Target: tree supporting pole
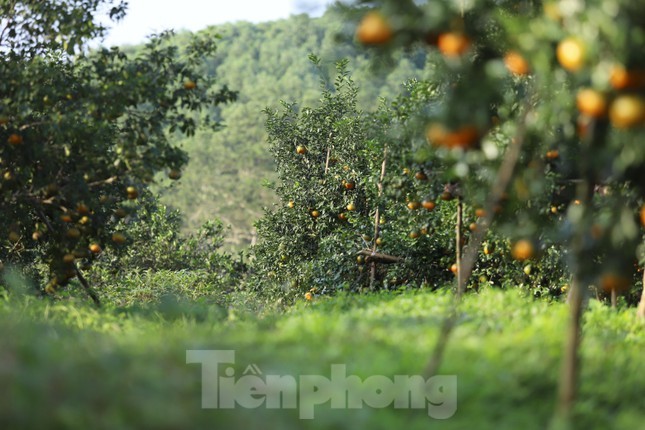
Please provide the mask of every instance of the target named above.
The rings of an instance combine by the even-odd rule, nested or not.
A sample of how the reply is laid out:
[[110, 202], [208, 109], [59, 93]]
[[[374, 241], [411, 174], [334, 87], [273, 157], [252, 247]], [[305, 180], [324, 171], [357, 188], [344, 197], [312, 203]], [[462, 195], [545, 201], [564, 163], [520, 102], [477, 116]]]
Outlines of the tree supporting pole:
[[643, 288], [639, 305], [638, 306], [637, 313], [637, 317], [644, 319], [645, 319], [645, 269], [643, 269]]
[[[383, 151], [383, 158], [378, 184], [377, 182], [378, 194], [378, 201], [374, 218], [374, 229], [373, 246], [372, 251], [376, 254], [377, 243], [380, 233], [380, 221], [381, 217], [380, 210], [380, 199], [383, 193], [383, 183], [386, 171], [387, 151], [387, 145], [385, 145]], [[370, 289], [372, 292], [375, 288], [376, 270], [376, 261], [372, 259], [370, 274]]]
[[456, 232], [455, 236], [456, 240], [456, 256], [457, 278], [457, 290], [456, 292], [458, 296], [462, 295], [465, 289], [465, 286], [463, 280], [463, 275], [461, 270], [462, 250], [462, 242], [463, 220], [463, 202], [460, 194], [457, 198], [457, 211]]

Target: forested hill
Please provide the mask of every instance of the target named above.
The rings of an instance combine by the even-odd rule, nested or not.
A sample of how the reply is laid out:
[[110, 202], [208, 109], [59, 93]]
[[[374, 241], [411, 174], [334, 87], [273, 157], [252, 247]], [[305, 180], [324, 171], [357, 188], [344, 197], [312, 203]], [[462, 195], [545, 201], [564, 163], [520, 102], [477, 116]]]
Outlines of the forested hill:
[[262, 182], [274, 178], [273, 162], [267, 148], [264, 126], [265, 117], [262, 111], [267, 107], [278, 107], [281, 100], [305, 106], [315, 105], [320, 96], [321, 74], [308, 58], [311, 52], [322, 59], [322, 69], [332, 70], [335, 60], [347, 58], [354, 79], [360, 87], [359, 102], [363, 110], [374, 109], [380, 97], [391, 98], [400, 92], [402, 83], [411, 78], [422, 77], [426, 63], [426, 53], [421, 51], [396, 58], [394, 65], [379, 75], [374, 75], [367, 53], [361, 47], [345, 43], [341, 45], [335, 42], [341, 34], [351, 34], [351, 24], [343, 29], [343, 20], [333, 16], [336, 12], [328, 11], [322, 18], [311, 18], [303, 14], [279, 21], [254, 24], [243, 22], [211, 27], [203, 32], [221, 36], [216, 57], [208, 63], [207, 73], [216, 73], [218, 82], [240, 92], [238, 102], [220, 108], [219, 115], [227, 126], [219, 132], [198, 132], [195, 137], [181, 142], [192, 158], [180, 181], [164, 192], [164, 201], [183, 211], [188, 229], [196, 228], [209, 218], [218, 217], [233, 228], [228, 235], [229, 247], [239, 249], [251, 242], [253, 235], [253, 222], [261, 216], [263, 207], [271, 205], [275, 199], [271, 190], [262, 186]]

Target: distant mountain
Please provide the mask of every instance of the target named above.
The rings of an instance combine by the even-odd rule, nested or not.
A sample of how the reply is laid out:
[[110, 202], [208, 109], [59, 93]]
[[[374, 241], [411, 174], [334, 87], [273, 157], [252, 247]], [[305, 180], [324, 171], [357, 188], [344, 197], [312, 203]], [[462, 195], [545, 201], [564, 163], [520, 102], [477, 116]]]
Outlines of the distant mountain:
[[[244, 22], [211, 27], [203, 32], [222, 37], [218, 44], [218, 55], [207, 64], [206, 73], [215, 73], [218, 81], [240, 92], [238, 101], [228, 106], [220, 107], [216, 116], [225, 122], [225, 128], [217, 132], [198, 132], [195, 137], [180, 142], [192, 157], [181, 181], [164, 191], [164, 201], [183, 212], [187, 229], [194, 229], [210, 218], [217, 217], [232, 227], [228, 237], [227, 248], [241, 249], [252, 242], [254, 234], [253, 222], [261, 216], [263, 207], [271, 205], [275, 200], [272, 191], [262, 186], [263, 181], [275, 179], [272, 157], [267, 149], [263, 110], [267, 107], [278, 107], [281, 100], [297, 103], [301, 106], [315, 106], [320, 96], [321, 74], [308, 58], [310, 52], [321, 58], [323, 74], [329, 73], [337, 59], [348, 58], [353, 77], [360, 87], [359, 104], [364, 110], [371, 110], [377, 105], [379, 97], [392, 98], [400, 92], [403, 82], [411, 78], [422, 78], [427, 72], [425, 50], [397, 56], [390, 67], [375, 74], [366, 50], [350, 41], [353, 27], [338, 12], [330, 10], [321, 18], [311, 18], [304, 14], [273, 22], [254, 24]], [[179, 34], [178, 41], [186, 35]]]

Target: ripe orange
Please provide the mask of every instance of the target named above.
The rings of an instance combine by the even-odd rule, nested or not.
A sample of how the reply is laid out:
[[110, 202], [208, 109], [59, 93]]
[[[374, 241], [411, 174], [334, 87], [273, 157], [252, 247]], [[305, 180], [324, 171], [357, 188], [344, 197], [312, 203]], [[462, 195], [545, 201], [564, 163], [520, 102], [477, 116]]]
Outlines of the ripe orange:
[[296, 152], [301, 155], [303, 155], [307, 153], [307, 149], [303, 146], [302, 145], [298, 145], [296, 148]]
[[424, 208], [429, 211], [432, 211], [436, 206], [436, 205], [434, 201], [424, 200], [421, 204], [423, 208]]
[[645, 205], [644, 203], [640, 210], [640, 220], [642, 225], [645, 226]]
[[355, 211], [356, 209], [356, 207], [354, 203], [349, 203], [346, 208], [347, 208], [348, 211]]
[[92, 253], [97, 254], [101, 253], [102, 251], [102, 249], [100, 245], [96, 243], [92, 243], [89, 247], [89, 249]]
[[471, 45], [471, 41], [465, 34], [458, 32], [448, 32], [438, 35], [437, 46], [439, 50], [444, 56], [453, 58], [461, 56], [468, 51]]
[[475, 211], [475, 216], [479, 218], [484, 217], [486, 215], [486, 211], [485, 210], [481, 208], [477, 208]]
[[627, 277], [611, 272], [607, 272], [602, 274], [599, 281], [600, 282], [600, 286], [604, 291], [609, 293], [613, 290], [619, 292], [624, 291], [628, 289], [631, 283]]
[[619, 128], [630, 128], [635, 126], [642, 125], [645, 120], [645, 103], [642, 98], [634, 95], [623, 95], [616, 98], [611, 105], [609, 111], [609, 116], [612, 126]]
[[355, 183], [353, 182], [348, 181], [347, 183], [346, 181], [344, 185], [347, 190], [351, 190], [355, 188]]
[[586, 54], [586, 49], [583, 43], [578, 39], [574, 37], [567, 37], [558, 44], [556, 51], [556, 56], [562, 67], [572, 72], [580, 70], [584, 65]]
[[421, 205], [419, 202], [415, 201], [409, 201], [411, 202], [407, 203], [407, 208], [411, 210], [415, 210], [419, 209]]
[[320, 216], [320, 212], [318, 210], [315, 210], [311, 211], [311, 216], [315, 218], [319, 217]]
[[378, 11], [369, 11], [363, 18], [359, 24], [356, 33], [356, 37], [362, 44], [369, 45], [380, 45], [388, 43], [391, 39], [393, 35], [393, 31], [387, 19]]
[[459, 147], [460, 148], [467, 149], [473, 146], [479, 138], [480, 132], [473, 126], [466, 125], [456, 130], [448, 130], [444, 125], [437, 123], [433, 123], [426, 129], [426, 138], [432, 145], [453, 148]]
[[379, 246], [383, 244], [384, 242], [384, 240], [380, 237], [378, 237], [375, 242], [377, 246], [378, 244]]
[[440, 195], [440, 199], [444, 201], [449, 201], [454, 199], [454, 196], [449, 191], [445, 191]]
[[521, 239], [514, 244], [511, 253], [512, 257], [517, 260], [522, 261], [529, 259], [533, 257], [535, 253], [534, 246], [530, 240], [525, 239]]
[[63, 256], [63, 262], [67, 264], [69, 264], [74, 263], [75, 259], [75, 257], [73, 254], [69, 253]]
[[347, 215], [344, 213], [340, 213], [338, 216], [339, 219], [343, 221], [347, 220]]
[[645, 70], [627, 70], [622, 64], [617, 64], [612, 68], [610, 76], [610, 83], [613, 88], [617, 90], [630, 89], [635, 89], [643, 87], [645, 84]]
[[415, 178], [418, 180], [423, 181], [428, 179], [426, 174], [422, 171], [419, 171], [415, 173]]
[[527, 75], [530, 71], [528, 63], [521, 54], [515, 51], [510, 51], [504, 56], [504, 61], [505, 65], [510, 72], [514, 75], [519, 76]]
[[412, 231], [409, 233], [409, 237], [412, 239], [415, 239], [419, 237], [419, 232], [415, 230], [416, 231]]
[[60, 216], [60, 219], [62, 222], [69, 223], [73, 222], [72, 216], [68, 214], [64, 214]]
[[310, 301], [313, 299], [313, 294], [311, 292], [307, 292], [306, 294], [305, 292], [304, 298], [305, 296], [305, 300]]
[[559, 158], [559, 151], [554, 149], [546, 152], [546, 155], [545, 155], [548, 160], [554, 160], [558, 158]]
[[477, 228], [477, 224], [473, 222], [469, 226], [469, 230], [471, 231], [475, 231]]
[[77, 204], [76, 209], [77, 212], [82, 215], [86, 215], [89, 214], [90, 210], [88, 206], [82, 202]]
[[458, 270], [457, 264], [452, 264], [450, 268], [450, 271], [454, 274], [456, 275], [457, 274], [457, 270]]
[[582, 113], [593, 118], [600, 118], [606, 115], [607, 109], [607, 103], [605, 95], [598, 91], [588, 88], [580, 89], [576, 96], [576, 102], [578, 110]]
[[196, 84], [195, 82], [191, 80], [188, 80], [184, 82], [184, 88], [187, 90], [192, 90], [196, 88]]
[[15, 146], [23, 143], [23, 137], [20, 135], [14, 133], [9, 136], [7, 142], [8, 140], [8, 143]]
[[133, 200], [137, 198], [138, 196], [138, 190], [133, 186], [128, 186], [126, 189], [127, 197], [128, 199]]
[[72, 239], [78, 239], [81, 235], [81, 231], [76, 228], [71, 228], [66, 232], [66, 236]]
[[116, 232], [112, 234], [112, 241], [118, 244], [122, 244], [126, 242], [127, 241], [127, 237], [123, 234], [119, 232]]

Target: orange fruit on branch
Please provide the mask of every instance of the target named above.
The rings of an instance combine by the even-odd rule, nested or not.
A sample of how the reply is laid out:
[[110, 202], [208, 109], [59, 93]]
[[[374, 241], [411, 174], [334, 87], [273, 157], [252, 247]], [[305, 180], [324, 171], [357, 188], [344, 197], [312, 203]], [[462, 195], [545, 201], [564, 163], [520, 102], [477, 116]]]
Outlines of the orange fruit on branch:
[[433, 210], [436, 206], [435, 202], [434, 201], [424, 200], [421, 204], [423, 208], [424, 208], [429, 211]]
[[439, 35], [437, 41], [437, 46], [440, 52], [445, 56], [451, 58], [460, 57], [468, 51], [471, 45], [471, 40], [464, 34], [460, 32], [446, 32]]
[[369, 11], [362, 19], [357, 28], [356, 35], [358, 41], [365, 45], [382, 45], [387, 43], [393, 38], [393, 31], [387, 19], [378, 11]]
[[10, 135], [7, 140], [9, 144], [16, 146], [22, 144], [23, 142], [23, 138], [21, 135], [14, 133]]
[[628, 70], [623, 65], [617, 64], [612, 69], [610, 73], [610, 84], [615, 90], [634, 89], [642, 88], [645, 84], [645, 70]]
[[576, 96], [576, 104], [579, 111], [588, 116], [594, 118], [600, 118], [606, 115], [607, 109], [607, 104], [606, 97], [601, 92], [588, 88], [580, 89]]
[[607, 272], [602, 274], [599, 281], [602, 290], [609, 293], [614, 290], [620, 292], [627, 290], [631, 284], [630, 279], [622, 275], [617, 274], [612, 272]]
[[515, 51], [509, 51], [504, 57], [504, 63], [507, 69], [514, 75], [518, 76], [522, 76], [526, 75], [530, 72], [530, 68], [527, 62], [521, 54]]
[[514, 244], [511, 251], [511, 254], [513, 258], [519, 261], [523, 261], [531, 258], [535, 255], [535, 251], [533, 243], [529, 240], [525, 239], [521, 239]]
[[609, 118], [612, 125], [617, 128], [629, 128], [641, 125], [645, 122], [645, 103], [641, 97], [634, 95], [623, 95], [616, 98], [612, 103], [609, 109]]
[[559, 158], [559, 151], [554, 149], [552, 150], [547, 151], [545, 155], [548, 160], [554, 160], [558, 158]]
[[556, 49], [556, 56], [558, 61], [562, 67], [569, 71], [576, 72], [582, 68], [586, 59], [586, 48], [582, 41], [574, 37], [567, 37], [559, 43]]
[[469, 125], [463, 126], [455, 130], [450, 130], [441, 124], [435, 123], [429, 126], [426, 132], [426, 138], [432, 145], [437, 146], [451, 148], [459, 148], [468, 149], [474, 146], [477, 142], [479, 140], [480, 134], [476, 127]]

